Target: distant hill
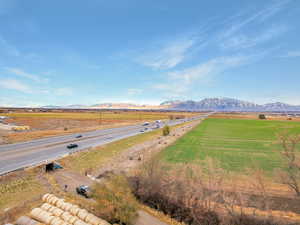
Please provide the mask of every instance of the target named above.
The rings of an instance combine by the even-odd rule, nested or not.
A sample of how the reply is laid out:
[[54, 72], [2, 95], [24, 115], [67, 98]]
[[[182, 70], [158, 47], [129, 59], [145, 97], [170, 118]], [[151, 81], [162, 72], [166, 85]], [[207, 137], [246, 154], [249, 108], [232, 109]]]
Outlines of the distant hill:
[[76, 105], [59, 106], [52, 105], [42, 106], [41, 108], [55, 109], [66, 108], [72, 108], [76, 109], [83, 108], [89, 108], [89, 106], [76, 104]]
[[101, 103], [103, 104], [98, 104], [90, 106], [93, 108], [114, 109], [163, 109], [167, 108], [167, 106], [161, 105], [144, 105], [128, 103]]
[[202, 110], [228, 111], [300, 111], [300, 106], [296, 106], [278, 102], [274, 103], [269, 103], [261, 105], [254, 103], [231, 98], [206, 98], [200, 101], [183, 101], [172, 105], [170, 108], [178, 110], [191, 110], [195, 111]]
[[167, 100], [169, 101], [165, 101], [159, 104], [162, 106], [171, 106], [177, 104], [178, 104], [182, 101], [176, 100]]
[[55, 108], [53, 109], [57, 108], [61, 108], [61, 106], [49, 105], [45, 105], [47, 106], [41, 106], [41, 108], [46, 108], [50, 109]]
[[44, 108], [72, 108], [77, 109], [81, 108], [100, 109], [124, 109], [155, 110], [162, 110], [166, 109], [170, 110], [193, 111], [205, 111], [209, 110], [218, 111], [300, 111], [300, 106], [291, 105], [284, 103], [280, 102], [270, 103], [260, 105], [252, 102], [237, 99], [229, 98], [206, 98], [199, 101], [187, 100], [189, 101], [170, 100], [162, 102], [160, 105], [144, 105], [129, 103], [105, 103], [90, 105], [82, 105], [78, 104], [65, 106], [58, 106], [50, 105], [41, 107]]

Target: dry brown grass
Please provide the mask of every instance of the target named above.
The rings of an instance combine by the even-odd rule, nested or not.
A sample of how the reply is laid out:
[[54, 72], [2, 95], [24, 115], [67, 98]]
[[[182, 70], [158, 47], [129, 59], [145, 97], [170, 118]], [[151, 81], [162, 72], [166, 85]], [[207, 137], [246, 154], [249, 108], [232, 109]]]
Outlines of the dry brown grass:
[[[211, 160], [204, 166], [188, 164], [174, 166], [169, 164], [162, 163], [156, 158], [147, 163], [136, 173], [134, 177], [130, 178], [134, 192], [138, 199], [142, 202], [156, 209], [160, 209], [165, 213], [178, 220], [190, 224], [218, 224], [222, 225], [233, 224], [294, 224], [300, 222], [300, 214], [291, 212], [287, 209], [276, 209], [272, 208], [272, 198], [268, 189], [268, 184], [265, 180], [264, 174], [260, 171], [253, 171], [252, 175], [248, 177], [249, 182], [247, 188], [248, 190], [252, 189], [252, 192], [248, 193], [236, 185], [235, 179], [221, 169], [218, 164]], [[253, 193], [258, 196], [253, 199]], [[286, 203], [281, 202], [282, 205]]]
[[24, 132], [7, 132], [3, 135], [1, 135], [5, 143], [12, 143], [31, 140], [33, 139], [58, 135], [61, 135], [79, 132], [123, 126], [139, 123], [146, 121], [168, 119], [171, 117], [190, 117], [196, 115], [196, 113], [178, 112], [143, 112], [107, 111], [100, 114], [96, 112], [84, 112], [78, 113], [72, 112], [48, 113], [50, 112], [36, 113], [28, 113], [20, 112], [5, 114], [1, 114], [9, 117], [5, 122], [12, 124], [30, 126], [31, 130]]
[[[211, 115], [210, 118], [215, 118], [232, 119], [256, 119], [258, 120], [259, 113], [218, 113]], [[266, 119], [269, 120], [285, 121], [289, 119], [287, 116], [279, 115], [277, 116], [273, 115], [268, 115], [268, 113], [266, 113]], [[293, 121], [300, 121], [300, 118], [298, 117], [294, 117], [290, 119]]]
[[40, 201], [40, 196], [46, 192], [46, 188], [41, 184], [37, 177], [36, 171], [29, 170], [31, 171], [22, 171], [16, 172], [0, 177], [0, 221], [12, 222], [16, 217], [21, 215], [35, 205]]
[[76, 133], [80, 132], [89, 131], [101, 129], [105, 129], [109, 128], [120, 127], [134, 124], [134, 122], [130, 123], [131, 122], [121, 122], [123, 123], [118, 123], [104, 124], [96, 126], [86, 127], [80, 127], [64, 130], [62, 126], [60, 129], [48, 130], [40, 130], [23, 132], [19, 132], [9, 133], [6, 137], [6, 141], [9, 143], [14, 143], [18, 142], [27, 141], [39, 138], [61, 135]]

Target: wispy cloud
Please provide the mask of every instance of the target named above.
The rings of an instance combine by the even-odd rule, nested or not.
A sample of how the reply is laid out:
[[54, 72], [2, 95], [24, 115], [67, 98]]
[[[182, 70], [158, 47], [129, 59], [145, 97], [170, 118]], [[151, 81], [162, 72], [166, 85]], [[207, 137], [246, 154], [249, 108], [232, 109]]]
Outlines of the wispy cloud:
[[274, 26], [268, 29], [256, 34], [251, 36], [244, 34], [238, 34], [227, 38], [223, 40], [220, 44], [220, 46], [224, 49], [239, 49], [237, 50], [243, 49], [250, 48], [255, 46], [269, 41], [285, 33], [288, 29], [286, 26], [280, 25], [282, 26]]
[[0, 34], [0, 52], [4, 54], [6, 56], [18, 58], [18, 60], [23, 59], [31, 62], [38, 63], [42, 62], [42, 57], [36, 53], [24, 52], [23, 52], [8, 40], [3, 37]]
[[224, 38], [229, 37], [234, 34], [236, 33], [246, 26], [251, 24], [254, 23], [260, 23], [264, 22], [284, 9], [291, 0], [277, 0], [267, 7], [263, 8], [263, 9], [251, 14], [247, 16], [248, 15], [239, 14], [238, 16], [234, 17], [234, 21], [230, 23], [228, 27], [226, 27], [225, 31], [222, 32], [222, 37]]
[[44, 82], [42, 83], [48, 82], [48, 79], [46, 78], [41, 78], [40, 76], [30, 73], [28, 73], [22, 70], [23, 69], [15, 68], [5, 68], [6, 70], [7, 71], [18, 76], [32, 80], [36, 82]]
[[177, 97], [181, 96], [190, 89], [191, 86], [196, 83], [198, 84], [202, 81], [207, 81], [211, 78], [225, 71], [233, 68], [238, 67], [251, 62], [255, 58], [259, 57], [259, 55], [248, 56], [242, 55], [238, 55], [235, 56], [218, 57], [205, 62], [183, 70], [172, 71], [167, 73], [168, 82], [164, 83], [154, 84], [153, 88], [158, 90], [167, 91], [173, 96]]
[[27, 93], [32, 93], [32, 88], [31, 88], [25, 84], [20, 81], [13, 79], [1, 79], [0, 82], [0, 87], [5, 88], [3, 89], [8, 89], [22, 92]]
[[169, 69], [174, 67], [184, 61], [187, 56], [188, 51], [193, 47], [196, 42], [196, 40], [192, 38], [183, 38], [185, 39], [178, 40], [174, 40], [159, 46], [151, 50], [147, 51], [140, 56], [136, 58], [136, 61], [146, 66], [150, 67], [154, 69]]

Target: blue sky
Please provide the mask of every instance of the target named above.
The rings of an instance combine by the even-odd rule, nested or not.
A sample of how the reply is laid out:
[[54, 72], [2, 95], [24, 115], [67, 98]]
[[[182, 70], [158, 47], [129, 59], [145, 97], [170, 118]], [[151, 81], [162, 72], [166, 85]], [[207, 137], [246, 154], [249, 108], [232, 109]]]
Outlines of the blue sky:
[[191, 0], [187, 1], [177, 0], [124, 0], [120, 1], [88, 0], [59, 0], [44, 1], [36, 0], [0, 0], [0, 106], [32, 106], [47, 105], [94, 104], [104, 102], [133, 102], [143, 104], [157, 104], [165, 100], [175, 99], [184, 100], [190, 99], [197, 100], [207, 97], [231, 97], [261, 103], [281, 101], [293, 104], [300, 104], [300, 0], [230, 0], [226, 1], [214, 0]]

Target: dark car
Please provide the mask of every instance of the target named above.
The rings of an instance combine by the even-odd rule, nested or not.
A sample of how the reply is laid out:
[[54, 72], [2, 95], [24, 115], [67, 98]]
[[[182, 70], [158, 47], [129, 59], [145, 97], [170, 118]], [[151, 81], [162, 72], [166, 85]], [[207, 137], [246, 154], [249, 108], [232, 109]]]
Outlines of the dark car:
[[81, 138], [83, 136], [81, 135], [77, 135], [76, 138]]
[[76, 190], [77, 194], [81, 195], [87, 198], [89, 198], [91, 196], [91, 192], [89, 187], [85, 185], [81, 185], [81, 186], [76, 187]]
[[78, 147], [78, 144], [71, 144], [67, 145], [67, 148], [70, 149]]
[[151, 124], [148, 122], [145, 122], [143, 125], [143, 126], [147, 126]]

